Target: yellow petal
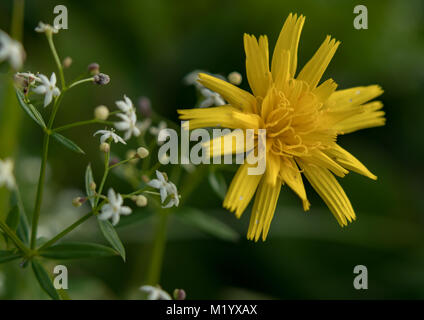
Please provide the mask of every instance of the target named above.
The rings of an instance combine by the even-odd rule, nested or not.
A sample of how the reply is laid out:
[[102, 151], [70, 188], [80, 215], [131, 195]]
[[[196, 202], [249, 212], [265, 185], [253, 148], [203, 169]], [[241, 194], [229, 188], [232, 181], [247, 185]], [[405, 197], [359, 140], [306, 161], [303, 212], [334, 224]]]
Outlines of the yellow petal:
[[303, 182], [301, 174], [295, 161], [291, 158], [282, 158], [280, 166], [280, 176], [283, 182], [287, 184], [299, 197], [302, 201], [304, 210], [307, 211], [310, 205], [307, 199], [306, 193]]
[[267, 173], [266, 176], [266, 183], [272, 186], [275, 186], [280, 170], [280, 157], [270, 152], [270, 153], [267, 154], [266, 163], [267, 167], [266, 168]]
[[338, 145], [332, 147], [325, 151], [329, 156], [333, 158], [333, 160], [340, 164], [344, 167], [348, 169], [363, 175], [371, 179], [375, 180], [378, 178], [368, 170], [360, 161], [347, 151]]
[[312, 93], [317, 97], [320, 102], [324, 103], [335, 91], [337, 87], [337, 84], [332, 80], [334, 79], [328, 79], [320, 85], [313, 90]]
[[227, 101], [234, 107], [250, 113], [254, 112], [256, 109], [256, 100], [254, 96], [248, 92], [237, 87], [233, 85], [228, 82], [207, 74], [201, 73], [198, 76], [201, 84], [213, 91], [218, 93]]
[[372, 127], [383, 126], [385, 123], [385, 112], [380, 110], [384, 105], [379, 101], [375, 101], [370, 103], [366, 104], [360, 106], [361, 112], [357, 113], [346, 119], [337, 123], [332, 127], [340, 134], [345, 134], [353, 132], [359, 130]]
[[327, 36], [323, 43], [314, 55], [309, 61], [303, 68], [296, 79], [302, 80], [308, 83], [311, 89], [311, 90], [315, 88], [319, 82], [322, 76], [335, 53], [340, 43], [340, 42], [333, 39], [329, 36]]
[[[283, 50], [280, 54], [280, 62], [275, 66], [279, 68], [275, 70], [275, 71], [273, 76], [275, 88], [281, 91], [283, 90], [284, 86], [291, 76], [290, 73], [290, 63], [291, 59], [290, 56], [290, 52], [287, 50]], [[274, 51], [274, 55], [277, 54]]]
[[274, 186], [266, 182], [266, 173], [260, 184], [256, 195], [254, 203], [250, 220], [247, 238], [250, 240], [258, 241], [262, 233], [262, 240], [265, 241], [268, 233], [269, 229], [276, 207], [279, 195], [281, 188], [281, 179], [278, 178]]
[[295, 15], [290, 14], [289, 15], [285, 22], [281, 31], [275, 47], [272, 59], [272, 63], [271, 68], [274, 81], [278, 78], [278, 74], [284, 68], [280, 65], [284, 63], [284, 55], [282, 55], [283, 51], [287, 50], [290, 54], [289, 67], [289, 74], [292, 79], [295, 74], [297, 66], [297, 57], [298, 45], [305, 18], [302, 14], [298, 18], [296, 13]]
[[320, 150], [316, 149], [316, 150], [311, 151], [311, 157], [308, 157], [307, 160], [308, 162], [317, 166], [331, 170], [332, 172], [340, 177], [343, 177], [349, 172], [341, 166], [327, 155], [323, 152]]
[[272, 77], [269, 68], [269, 64], [268, 41], [266, 36], [260, 36], [258, 44], [256, 39], [253, 35], [244, 34], [244, 44], [246, 56], [246, 69], [248, 81], [254, 95], [257, 96], [265, 97], [265, 96], [272, 81]]
[[262, 175], [248, 175], [248, 169], [250, 165], [247, 162], [242, 165], [239, 168], [231, 183], [225, 198], [224, 201], [223, 206], [232, 212], [235, 212], [236, 217], [239, 219], [253, 196], [262, 177]]
[[240, 112], [239, 110], [230, 105], [216, 107], [206, 108], [183, 109], [177, 110], [180, 115], [180, 120], [189, 120], [190, 129], [209, 127], [214, 127], [218, 126], [223, 128], [242, 129], [258, 129], [260, 125], [261, 121], [260, 117], [255, 114], [248, 114]]
[[202, 144], [202, 146], [204, 149], [207, 157], [219, 157], [224, 156], [230, 154], [236, 154], [243, 153], [249, 151], [248, 147], [252, 148], [256, 145], [250, 146], [246, 144], [244, 131], [240, 130], [235, 130], [232, 132], [212, 139]]
[[324, 201], [327, 205], [341, 226], [347, 225], [348, 221], [351, 222], [356, 219], [356, 217], [350, 202], [341, 186], [331, 172], [326, 169], [314, 165], [308, 164], [302, 160], [298, 161], [300, 167], [304, 170], [304, 174], [312, 186]]
[[349, 89], [339, 90], [335, 91], [328, 99], [325, 104], [325, 108], [333, 109], [337, 110], [355, 107], [367, 102], [381, 95], [383, 91], [381, 87], [377, 85], [372, 85], [368, 86], [354, 87]]

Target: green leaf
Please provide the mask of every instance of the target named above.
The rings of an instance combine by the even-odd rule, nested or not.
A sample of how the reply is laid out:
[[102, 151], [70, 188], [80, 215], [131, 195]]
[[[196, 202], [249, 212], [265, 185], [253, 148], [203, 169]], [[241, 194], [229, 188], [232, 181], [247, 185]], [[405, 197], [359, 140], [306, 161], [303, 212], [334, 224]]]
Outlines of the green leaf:
[[55, 132], [53, 132], [52, 135], [54, 138], [66, 147], [73, 151], [77, 153], [84, 154], [86, 153], [77, 145], [74, 142], [60, 134]]
[[227, 185], [222, 173], [216, 171], [212, 171], [209, 173], [208, 180], [210, 185], [215, 193], [223, 200], [224, 200], [227, 190]]
[[48, 274], [42, 265], [37, 261], [33, 260], [32, 263], [32, 268], [37, 279], [41, 287], [52, 299], [56, 300], [60, 300], [59, 296]]
[[11, 261], [17, 259], [22, 256], [20, 254], [13, 251], [8, 251], [0, 250], [0, 263], [3, 263]]
[[90, 204], [91, 202], [91, 207], [94, 208], [94, 204], [95, 198], [94, 199], [95, 191], [90, 188], [90, 185], [94, 182], [92, 170], [90, 164], [88, 164], [85, 174], [85, 183], [86, 193], [89, 198]]
[[97, 219], [101, 230], [103, 234], [106, 239], [112, 246], [115, 250], [119, 252], [124, 261], [126, 260], [126, 256], [125, 249], [118, 235], [113, 226], [109, 221]]
[[26, 113], [38, 124], [43, 128], [46, 128], [46, 125], [43, 119], [43, 118], [36, 108], [31, 104], [27, 104], [25, 101], [25, 97], [23, 93], [17, 88], [15, 89], [16, 93], [19, 104]]
[[195, 208], [186, 207], [183, 209], [179, 209], [174, 215], [182, 222], [195, 227], [211, 235], [226, 241], [235, 241], [239, 239], [239, 234], [231, 228], [217, 219]]
[[12, 207], [8, 215], [6, 220], [6, 224], [10, 227], [10, 229], [16, 232], [17, 229], [20, 221], [20, 214], [19, 209], [17, 205], [16, 205]]
[[74, 259], [93, 258], [115, 256], [119, 254], [112, 248], [97, 244], [92, 243], [72, 242], [51, 246], [39, 252], [40, 256], [47, 258], [63, 260], [68, 259]]
[[22, 204], [19, 200], [20, 196], [17, 190], [13, 190], [10, 199], [11, 199], [10, 204], [11, 207], [17, 206], [19, 209], [19, 220], [18, 227], [16, 231], [17, 236], [24, 242], [22, 243], [28, 244], [29, 242], [29, 226], [28, 221], [25, 210]]

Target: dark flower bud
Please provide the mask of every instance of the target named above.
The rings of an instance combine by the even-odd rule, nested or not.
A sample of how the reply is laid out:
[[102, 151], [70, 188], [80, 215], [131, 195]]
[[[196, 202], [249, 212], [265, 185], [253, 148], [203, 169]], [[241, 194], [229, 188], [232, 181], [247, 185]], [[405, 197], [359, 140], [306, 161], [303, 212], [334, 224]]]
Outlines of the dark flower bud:
[[152, 114], [151, 102], [149, 98], [144, 96], [143, 96], [139, 98], [138, 103], [139, 110], [142, 116], [147, 117], [145, 118], [150, 118]]
[[174, 299], [177, 300], [185, 300], [186, 298], [186, 292], [182, 289], [175, 289], [173, 293]]
[[88, 71], [91, 75], [95, 75], [99, 73], [99, 71], [100, 67], [98, 63], [90, 63], [92, 64], [88, 65]]
[[99, 85], [107, 85], [110, 81], [110, 77], [108, 75], [101, 73], [97, 74], [93, 77], [94, 84], [95, 83]]

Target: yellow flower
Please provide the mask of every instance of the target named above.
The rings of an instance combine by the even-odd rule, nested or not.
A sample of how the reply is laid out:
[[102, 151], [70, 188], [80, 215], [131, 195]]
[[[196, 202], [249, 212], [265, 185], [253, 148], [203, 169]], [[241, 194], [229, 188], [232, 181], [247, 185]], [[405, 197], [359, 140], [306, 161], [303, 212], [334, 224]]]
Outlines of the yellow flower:
[[[319, 84], [322, 76], [340, 43], [328, 35], [313, 57], [296, 76], [298, 44], [305, 17], [290, 14], [284, 24], [275, 47], [270, 68], [269, 63], [268, 40], [266, 36], [260, 36], [259, 41], [252, 35], [244, 34], [244, 44], [246, 56], [246, 73], [252, 94], [218, 78], [205, 74], [199, 74], [199, 82], [206, 87], [220, 94], [229, 104], [218, 107], [202, 109], [179, 110], [181, 120], [190, 120], [190, 129], [218, 126], [234, 129], [266, 129], [266, 172], [262, 175], [247, 175], [248, 163], [246, 162], [240, 166], [231, 184], [222, 205], [240, 218], [256, 191], [247, 238], [257, 241], [262, 234], [262, 240], [266, 239], [282, 185], [287, 184], [302, 200], [304, 211], [308, 210], [310, 205], [307, 198], [301, 174], [303, 174], [328, 206], [340, 225], [344, 226], [356, 218], [350, 202], [334, 175], [342, 177], [351, 170], [375, 180], [377, 178], [356, 158], [336, 143], [337, 135], [349, 133], [366, 128], [384, 125], [385, 119], [381, 101], [368, 102], [384, 92], [379, 86], [373, 85], [336, 91], [337, 85], [331, 78]], [[236, 152], [235, 148], [222, 148], [221, 154]], [[213, 148], [213, 139], [207, 147]]]

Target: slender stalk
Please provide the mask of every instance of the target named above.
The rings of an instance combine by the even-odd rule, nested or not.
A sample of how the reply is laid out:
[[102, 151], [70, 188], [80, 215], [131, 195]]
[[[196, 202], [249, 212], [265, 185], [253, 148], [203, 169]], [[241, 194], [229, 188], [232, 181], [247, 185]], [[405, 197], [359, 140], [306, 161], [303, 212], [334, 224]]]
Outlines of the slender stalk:
[[163, 210], [158, 211], [159, 215], [158, 226], [157, 224], [155, 239], [154, 239], [152, 255], [149, 270], [148, 268], [147, 284], [153, 285], [157, 285], [159, 283], [162, 266], [163, 257], [165, 249], [166, 243], [166, 237], [168, 221], [169, 212]]
[[57, 52], [53, 41], [53, 37], [52, 32], [46, 32], [46, 36], [52, 53], [58, 69], [61, 82], [61, 86], [63, 91], [66, 87], [65, 79], [63, 69], [62, 64], [59, 57]]
[[72, 128], [87, 125], [92, 124], [96, 124], [96, 123], [100, 124], [111, 125], [114, 123], [110, 121], [108, 121], [97, 119], [92, 119], [90, 120], [86, 120], [73, 123], [62, 126], [54, 129], [53, 131], [58, 132]]
[[71, 88], [80, 84], [88, 82], [92, 82], [94, 81], [94, 77], [91, 77], [89, 78], [76, 81], [69, 86], [68, 89], [72, 89]]
[[96, 208], [99, 201], [100, 197], [100, 196], [102, 193], [106, 179], [108, 175], [109, 171], [109, 164], [110, 152], [106, 152], [105, 155], [105, 167], [104, 172], [100, 186], [99, 185], [98, 195], [95, 201], [95, 206]]
[[30, 243], [30, 248], [33, 249], [35, 248], [36, 239], [37, 235], [37, 230], [40, 213], [41, 206], [44, 188], [45, 174], [47, 162], [48, 155], [48, 151], [50, 135], [47, 133], [45, 133], [44, 137], [41, 166], [38, 183], [37, 190], [36, 198], [33, 215], [32, 220], [31, 238]]
[[109, 170], [121, 165], [129, 162], [133, 160], [137, 160], [137, 158], [136, 158], [132, 157], [134, 158], [129, 158], [121, 161], [110, 166], [109, 169]]
[[0, 221], [0, 227], [5, 233], [14, 243], [18, 249], [22, 251], [26, 255], [30, 253], [30, 251], [25, 245], [8, 226], [6, 223], [1, 220]]
[[90, 212], [86, 214], [74, 223], [55, 236], [55, 237], [50, 240], [42, 245], [41, 247], [37, 249], [37, 251], [41, 251], [41, 250], [46, 248], [49, 247], [55, 243], [60, 239], [69, 233], [80, 225], [87, 220], [92, 216], [93, 216], [93, 211], [90, 211]]

